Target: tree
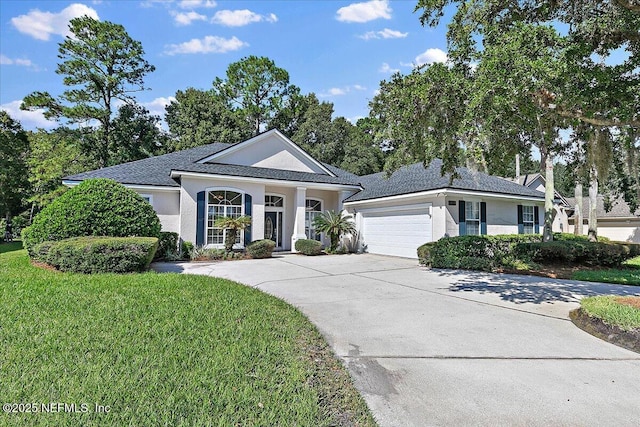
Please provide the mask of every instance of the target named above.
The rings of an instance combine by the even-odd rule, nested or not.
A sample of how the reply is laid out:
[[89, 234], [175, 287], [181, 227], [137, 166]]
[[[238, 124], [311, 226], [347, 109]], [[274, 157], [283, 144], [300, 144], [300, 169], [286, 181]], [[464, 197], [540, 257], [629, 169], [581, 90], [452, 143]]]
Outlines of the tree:
[[251, 225], [251, 217], [247, 216], [233, 217], [228, 216], [219, 218], [214, 222], [214, 227], [224, 229], [226, 233], [224, 246], [227, 252], [231, 252], [236, 241], [238, 233]]
[[330, 252], [334, 252], [337, 250], [340, 236], [347, 234], [355, 233], [356, 230], [351, 215], [342, 216], [342, 212], [333, 211], [329, 210], [315, 217], [313, 221], [313, 225], [317, 231], [323, 232], [328, 234], [330, 238]]
[[166, 108], [165, 118], [172, 136], [169, 151], [176, 151], [216, 142], [233, 143], [244, 140], [251, 135], [252, 128], [243, 121], [241, 115], [233, 109], [230, 103], [212, 91], [205, 91], [193, 88], [189, 88], [184, 91], [177, 91], [175, 98]]
[[112, 117], [115, 99], [129, 103], [133, 102], [133, 93], [144, 90], [144, 77], [156, 68], [143, 58], [144, 52], [141, 43], [132, 39], [123, 26], [106, 21], [103, 22], [84, 16], [70, 20], [71, 36], [67, 36], [59, 46], [59, 57], [62, 61], [55, 71], [64, 76], [63, 84], [72, 88], [66, 90], [57, 100], [47, 92], [35, 92], [25, 97], [21, 108], [31, 110], [44, 107], [46, 118], [66, 118], [72, 123], [90, 123], [95, 120], [100, 125], [100, 137], [96, 142], [94, 149], [100, 168], [110, 164], [110, 149], [112, 145]]
[[[152, 116], [146, 108], [136, 104], [124, 104], [119, 108], [118, 114], [111, 123], [112, 133], [110, 147], [109, 166], [150, 157], [165, 152], [168, 138], [164, 131], [159, 127], [160, 120], [159, 116]], [[100, 129], [97, 134], [101, 134]]]
[[297, 89], [289, 84], [289, 73], [285, 70], [276, 66], [273, 60], [266, 57], [257, 57], [252, 55], [229, 65], [226, 72], [226, 80], [217, 77], [213, 83], [213, 91], [223, 99], [231, 102], [246, 121], [251, 127], [253, 135], [256, 135], [269, 125], [278, 112], [283, 109], [290, 94], [295, 93]]
[[12, 119], [7, 112], [0, 110], [0, 212], [8, 220], [20, 211], [30, 192], [30, 185], [28, 179], [26, 159], [27, 160], [29, 146], [27, 136], [20, 123]]
[[379, 145], [374, 142], [373, 135], [373, 120], [366, 118], [362, 118], [357, 121], [356, 126], [351, 126], [347, 140], [344, 149], [344, 156], [341, 163], [338, 166], [343, 169], [360, 176], [380, 172], [384, 164], [384, 155]]
[[335, 138], [334, 129], [332, 124], [333, 104], [328, 102], [319, 102], [314, 93], [307, 95], [305, 111], [302, 117], [301, 122], [291, 139], [318, 160], [332, 164], [339, 164], [335, 161], [341, 159], [340, 144]]

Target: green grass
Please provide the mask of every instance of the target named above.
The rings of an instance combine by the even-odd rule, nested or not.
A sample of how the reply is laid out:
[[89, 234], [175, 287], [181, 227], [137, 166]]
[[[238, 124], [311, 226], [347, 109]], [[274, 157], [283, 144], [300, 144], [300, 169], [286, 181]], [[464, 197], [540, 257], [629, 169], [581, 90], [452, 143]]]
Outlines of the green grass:
[[640, 329], [640, 309], [632, 307], [628, 305], [620, 304], [615, 302], [615, 296], [598, 296], [581, 299], [581, 307], [590, 315], [602, 319], [605, 323], [617, 326], [624, 330], [629, 331], [635, 329]]
[[[68, 426], [87, 425], [105, 426], [256, 425], [376, 425], [365, 404], [354, 388], [348, 375], [316, 330], [300, 312], [278, 299], [230, 281], [200, 276], [149, 273], [122, 275], [109, 274], [85, 275], [49, 271], [31, 266], [25, 251], [8, 251], [9, 245], [0, 245], [0, 315], [0, 402], [35, 402], [88, 403], [91, 410], [86, 413], [0, 414], [0, 424]], [[92, 408], [95, 403], [111, 407], [108, 414], [95, 413]]]
[[614, 269], [590, 271], [578, 271], [572, 274], [571, 278], [577, 280], [610, 283], [640, 286], [640, 256], [627, 261], [623, 264], [626, 268], [622, 269]]

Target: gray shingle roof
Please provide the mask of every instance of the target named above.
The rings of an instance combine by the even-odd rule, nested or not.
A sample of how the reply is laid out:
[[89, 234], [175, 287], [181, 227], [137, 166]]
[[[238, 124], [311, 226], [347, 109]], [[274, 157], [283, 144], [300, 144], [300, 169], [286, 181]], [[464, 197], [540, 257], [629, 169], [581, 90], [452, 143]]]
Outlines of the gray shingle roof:
[[[604, 195], [597, 195], [596, 212], [598, 218], [626, 218], [634, 216], [640, 216], [640, 207], [636, 210], [635, 215], [631, 213], [628, 204], [621, 198], [613, 200], [611, 211], [606, 212], [604, 208]], [[583, 197], [583, 208], [582, 213], [584, 218], [588, 218], [589, 201], [589, 197]], [[575, 207], [575, 198], [566, 198], [571, 207]]]
[[351, 202], [419, 192], [440, 189], [453, 189], [495, 193], [544, 199], [544, 193], [538, 191], [501, 178], [478, 172], [473, 172], [466, 168], [456, 168], [459, 175], [450, 185], [448, 175], [441, 176], [440, 170], [442, 164], [441, 160], [436, 159], [426, 168], [420, 163], [400, 168], [387, 178], [381, 173], [364, 176], [360, 178], [364, 190], [359, 192], [344, 201]]

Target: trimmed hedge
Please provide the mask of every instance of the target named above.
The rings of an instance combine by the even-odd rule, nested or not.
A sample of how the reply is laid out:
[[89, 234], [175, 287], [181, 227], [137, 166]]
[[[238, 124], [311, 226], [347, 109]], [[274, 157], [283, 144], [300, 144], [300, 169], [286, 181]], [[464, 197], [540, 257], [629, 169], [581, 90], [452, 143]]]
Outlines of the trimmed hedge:
[[158, 246], [158, 239], [154, 237], [92, 237], [76, 237], [53, 242], [44, 242], [34, 246], [33, 251], [39, 260], [48, 264], [61, 271], [90, 274], [97, 273], [118, 273], [141, 272], [147, 270], [153, 258]]
[[320, 241], [309, 239], [300, 239], [295, 242], [295, 250], [305, 255], [311, 256], [320, 255], [322, 252], [322, 245]]
[[174, 259], [177, 255], [178, 249], [178, 241], [179, 237], [178, 233], [172, 232], [160, 232], [159, 235], [158, 248], [155, 255], [154, 260]]
[[270, 258], [274, 249], [275, 249], [276, 243], [269, 239], [264, 239], [251, 242], [246, 247], [246, 252], [250, 257], [255, 259]]
[[501, 268], [510, 268], [531, 262], [544, 263], [565, 263], [598, 266], [617, 266], [627, 259], [640, 255], [640, 244], [613, 242], [590, 242], [585, 238], [567, 234], [558, 234], [553, 236], [559, 240], [548, 242], [541, 242], [541, 236], [532, 234], [514, 235], [494, 235], [446, 237], [420, 246], [417, 251], [420, 263], [429, 267], [491, 271]]
[[47, 241], [58, 241], [72, 237], [89, 236], [102, 236], [125, 237], [137, 236], [158, 237], [160, 232], [160, 222], [153, 208], [135, 192], [112, 180], [104, 179], [89, 179], [70, 189], [47, 206], [35, 217], [32, 225], [22, 231], [22, 242], [32, 257], [34, 245]]

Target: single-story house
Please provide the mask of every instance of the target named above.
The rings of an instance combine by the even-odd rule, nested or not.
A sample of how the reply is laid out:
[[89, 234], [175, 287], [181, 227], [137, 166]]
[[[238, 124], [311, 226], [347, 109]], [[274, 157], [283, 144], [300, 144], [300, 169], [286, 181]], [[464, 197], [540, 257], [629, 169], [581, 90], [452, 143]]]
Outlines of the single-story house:
[[[596, 213], [598, 226], [597, 230], [599, 236], [603, 236], [615, 241], [624, 241], [640, 243], [640, 208], [637, 209], [635, 213], [632, 213], [628, 204], [621, 198], [613, 200], [611, 208], [608, 213], [605, 209], [605, 196], [599, 194], [596, 199]], [[585, 196], [583, 199], [583, 206], [582, 210], [583, 222], [582, 234], [588, 234], [589, 198]], [[572, 211], [572, 215], [568, 219], [570, 232], [574, 231], [575, 218]], [[575, 198], [569, 198], [568, 202], [575, 207]]]
[[536, 190], [496, 177], [462, 168], [458, 169], [459, 177], [450, 182], [449, 177], [440, 175], [440, 161], [436, 160], [426, 168], [419, 164], [403, 167], [387, 178], [382, 173], [359, 176], [316, 160], [277, 130], [270, 130], [248, 140], [234, 144], [216, 143], [70, 176], [64, 179], [64, 185], [72, 186], [91, 178], [109, 178], [121, 183], [137, 192], [153, 206], [159, 217], [164, 231], [177, 232], [182, 240], [212, 247], [222, 247], [226, 236], [223, 230], [215, 227], [214, 222], [218, 217], [248, 215], [252, 218], [251, 227], [238, 236], [237, 248], [252, 241], [267, 238], [274, 240], [279, 250], [294, 250], [295, 240], [308, 238], [319, 240], [328, 245], [328, 237], [313, 228], [313, 218], [326, 210], [343, 210], [354, 215], [360, 243], [368, 252], [415, 258], [417, 246], [447, 235], [521, 233], [538, 233], [543, 215], [544, 194]]

